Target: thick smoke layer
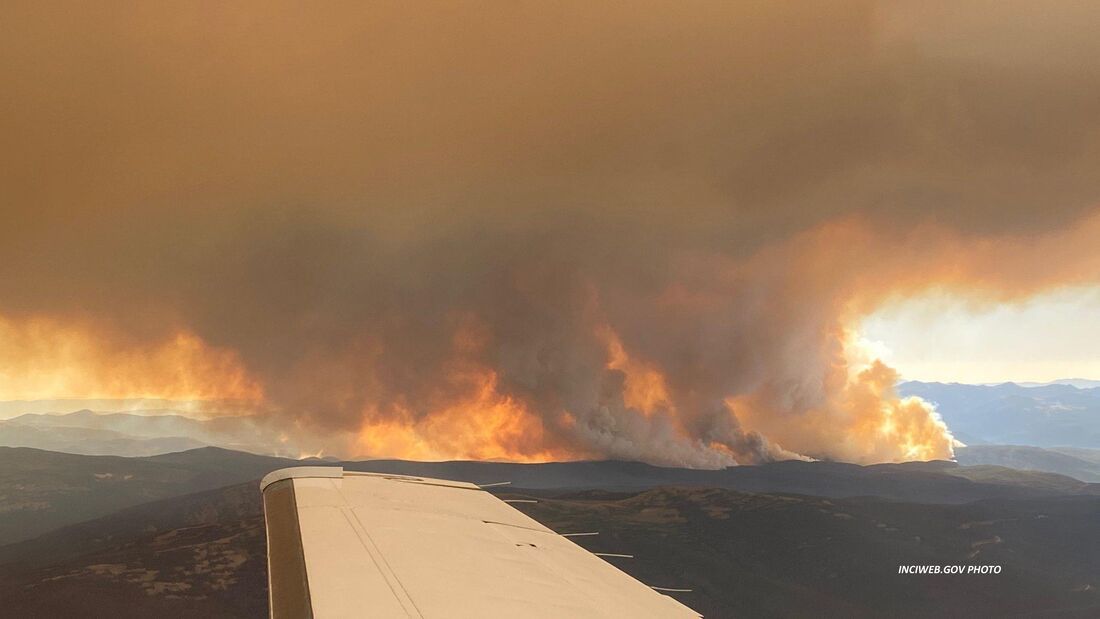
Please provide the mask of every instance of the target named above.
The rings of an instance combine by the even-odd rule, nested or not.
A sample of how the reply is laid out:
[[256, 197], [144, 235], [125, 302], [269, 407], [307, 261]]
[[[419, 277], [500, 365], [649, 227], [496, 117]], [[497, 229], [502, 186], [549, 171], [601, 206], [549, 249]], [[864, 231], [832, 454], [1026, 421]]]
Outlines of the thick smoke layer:
[[939, 286], [986, 301], [1021, 298], [1052, 286], [1099, 281], [1100, 45], [1089, 30], [1100, 10], [1079, 4], [998, 2], [994, 11], [928, 3], [830, 2], [787, 3], [330, 3], [318, 7], [279, 2], [98, 7], [50, 3], [4, 7], [0, 27], [4, 147], [0, 154], [0, 388], [14, 395], [143, 395], [245, 400], [291, 434], [347, 455], [529, 459], [611, 457], [704, 467], [800, 456], [871, 462], [949, 457], [953, 439], [924, 402], [896, 398], [893, 370], [860, 355], [851, 326], [884, 301]]

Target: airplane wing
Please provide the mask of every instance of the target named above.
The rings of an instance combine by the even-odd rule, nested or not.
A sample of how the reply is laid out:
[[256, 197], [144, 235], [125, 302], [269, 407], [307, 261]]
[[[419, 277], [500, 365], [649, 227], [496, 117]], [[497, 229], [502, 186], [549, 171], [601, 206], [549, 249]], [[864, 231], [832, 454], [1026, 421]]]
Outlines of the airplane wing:
[[700, 614], [638, 581], [473, 484], [408, 476], [351, 472], [338, 467], [295, 467], [272, 472], [261, 481], [267, 530], [271, 616], [276, 619], [316, 617], [322, 619], [351, 617], [445, 619], [458, 618], [698, 618]]

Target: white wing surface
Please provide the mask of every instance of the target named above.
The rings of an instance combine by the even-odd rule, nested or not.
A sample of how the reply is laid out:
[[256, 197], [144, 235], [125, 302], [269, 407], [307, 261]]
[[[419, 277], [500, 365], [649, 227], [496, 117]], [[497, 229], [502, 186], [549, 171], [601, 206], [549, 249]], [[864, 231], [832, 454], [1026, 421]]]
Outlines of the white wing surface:
[[351, 617], [447, 619], [454, 618], [671, 618], [695, 618], [700, 616], [679, 602], [648, 587], [473, 484], [408, 476], [347, 472], [338, 467], [297, 467], [272, 472], [262, 481], [267, 529], [271, 616], [277, 619], [314, 617], [328, 619]]

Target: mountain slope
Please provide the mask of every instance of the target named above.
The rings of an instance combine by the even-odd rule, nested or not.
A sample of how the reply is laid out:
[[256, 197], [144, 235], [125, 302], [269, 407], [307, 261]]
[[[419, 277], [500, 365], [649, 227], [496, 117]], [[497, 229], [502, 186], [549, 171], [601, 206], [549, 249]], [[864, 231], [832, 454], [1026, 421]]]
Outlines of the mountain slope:
[[22, 447], [84, 455], [146, 456], [200, 448], [207, 444], [191, 438], [174, 436], [143, 438], [105, 429], [70, 427], [41, 427], [0, 420], [0, 446], [13, 447]]
[[[614, 461], [520, 464], [485, 462], [416, 462], [385, 460], [342, 463], [349, 470], [407, 474], [484, 483], [511, 481], [512, 487], [547, 490], [570, 489], [638, 490], [666, 485], [713, 487], [752, 492], [786, 493], [830, 497], [877, 496], [894, 500], [929, 503], [959, 503], [992, 498], [1030, 498], [1062, 495], [1099, 493], [1100, 485], [1091, 485], [1065, 476], [995, 467], [964, 467], [948, 462], [863, 466], [836, 463], [792, 461], [715, 470], [663, 468], [639, 463]], [[206, 448], [142, 458], [64, 454], [23, 448], [0, 448], [0, 544], [28, 539], [60, 527], [101, 516], [134, 505], [257, 479], [274, 469], [318, 462], [283, 459], [215, 448]]]
[[731, 467], [723, 470], [702, 470], [658, 467], [641, 463], [616, 461], [525, 464], [482, 462], [446, 462], [432, 463], [386, 460], [342, 463], [349, 470], [415, 475], [468, 481], [481, 484], [510, 480], [512, 487], [532, 489], [591, 488], [610, 490], [634, 490], [664, 485], [717, 487], [752, 492], [776, 492], [831, 497], [876, 496], [897, 500], [934, 503], [959, 503], [990, 498], [1019, 498], [1100, 492], [1100, 488], [1069, 477], [999, 468], [974, 470], [949, 462], [921, 462], [864, 466], [840, 463], [788, 461], [752, 466]]
[[955, 450], [959, 464], [970, 466], [979, 465], [994, 465], [1022, 470], [1044, 471], [1068, 476], [1088, 482], [1100, 482], [1100, 450], [1089, 450], [1077, 448], [1042, 448], [1029, 446], [1007, 445], [975, 445]]
[[[537, 493], [539, 503], [516, 505], [558, 532], [599, 532], [598, 536], [573, 539], [592, 551], [634, 554], [635, 559], [607, 559], [649, 585], [695, 589], [676, 596], [708, 617], [895, 617], [1040, 615], [1058, 609], [1066, 616], [1094, 616], [1100, 609], [1100, 538], [1100, 496], [984, 501], [962, 505], [932, 505], [893, 502], [870, 498], [831, 499], [746, 493], [722, 489], [665, 487], [640, 492], [618, 493], [599, 491]], [[246, 484], [144, 505], [72, 527], [0, 551], [0, 598], [12, 616], [83, 616], [90, 607], [105, 617], [254, 617], [266, 614], [266, 588], [262, 521], [257, 487]], [[999, 575], [898, 575], [898, 565], [1002, 565]], [[37, 558], [32, 565], [12, 559], [19, 556]], [[506, 493], [510, 497], [530, 498], [532, 494]]]
[[108, 514], [129, 506], [255, 479], [274, 469], [298, 464], [294, 461], [210, 448], [192, 450], [190, 459], [127, 458], [111, 456], [87, 456], [50, 452], [26, 448], [4, 448], [0, 449], [0, 544], [28, 539], [62, 526]]
[[[7, 445], [50, 449], [60, 451], [101, 455], [150, 455], [210, 445], [262, 454], [271, 453], [272, 446], [280, 444], [274, 429], [256, 424], [253, 419], [243, 416], [225, 416], [202, 419], [193, 418], [172, 410], [147, 410], [132, 412], [95, 412], [87, 409], [65, 414], [28, 413], [0, 422], [0, 443]], [[189, 441], [187, 446], [177, 449], [156, 450], [157, 441]], [[113, 446], [108, 439], [117, 439]], [[147, 453], [130, 453], [143, 450]]]

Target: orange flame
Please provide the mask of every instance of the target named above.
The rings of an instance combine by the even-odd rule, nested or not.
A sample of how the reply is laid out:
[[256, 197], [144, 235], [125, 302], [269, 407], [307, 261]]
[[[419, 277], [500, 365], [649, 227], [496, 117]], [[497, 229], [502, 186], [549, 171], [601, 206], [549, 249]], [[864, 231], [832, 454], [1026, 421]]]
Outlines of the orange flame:
[[665, 377], [662, 372], [653, 365], [630, 356], [627, 352], [618, 334], [609, 326], [606, 325], [597, 330], [597, 334], [606, 344], [608, 360], [605, 367], [623, 372], [625, 380], [623, 394], [624, 402], [627, 406], [641, 411], [648, 416], [662, 410], [668, 411], [673, 409]]
[[90, 328], [63, 325], [53, 320], [33, 319], [17, 322], [0, 318], [0, 399], [44, 399], [62, 397], [103, 398], [162, 398], [184, 400], [213, 400], [260, 403], [264, 394], [260, 383], [249, 375], [234, 352], [210, 346], [193, 334], [182, 331], [151, 345], [131, 346], [113, 344], [95, 335]]
[[[1100, 214], [1067, 231], [1021, 240], [1004, 237], [971, 244], [960, 234], [931, 225], [895, 239], [857, 218], [831, 221], [742, 259], [702, 256], [686, 265], [710, 286], [681, 279], [648, 300], [657, 308], [655, 326], [666, 312], [673, 320], [707, 320], [716, 312], [745, 312], [745, 325], [792, 325], [794, 336], [765, 330], [746, 341], [753, 351], [783, 346], [778, 354], [753, 354], [754, 370], [727, 385], [720, 383], [706, 398], [725, 402], [729, 410], [696, 410], [673, 368], [637, 353], [597, 306], [588, 336], [604, 348], [603, 368], [620, 373], [624, 411], [598, 404], [591, 410], [547, 410], [510, 387], [506, 371], [492, 365], [493, 330], [468, 317], [455, 330], [448, 359], [432, 393], [406, 393], [371, 401], [371, 364], [386, 362], [381, 347], [330, 358], [327, 349], [316, 354], [322, 363], [299, 363], [293, 371], [254, 380], [235, 352], [212, 346], [187, 329], [141, 346], [113, 343], [89, 327], [44, 319], [0, 320], [0, 397], [29, 399], [67, 395], [86, 397], [147, 397], [244, 400], [288, 411], [287, 398], [279, 398], [279, 378], [301, 381], [294, 389], [306, 402], [319, 394], [363, 417], [338, 429], [351, 435], [360, 454], [422, 459], [500, 459], [525, 462], [613, 456], [679, 463], [681, 451], [709, 450], [736, 459], [753, 457], [737, 453], [739, 442], [725, 438], [741, 434], [767, 444], [762, 458], [811, 456], [865, 463], [952, 457], [953, 437], [932, 408], [920, 399], [900, 399], [894, 391], [898, 373], [874, 358], [853, 360], [857, 346], [846, 329], [887, 298], [938, 285], [948, 290], [964, 290], [969, 282], [985, 286], [970, 293], [978, 300], [1013, 300], [1061, 283], [1097, 280], [1100, 258], [1093, 248], [1100, 231]], [[745, 305], [727, 304], [743, 288], [756, 292]], [[810, 318], [802, 323], [776, 313], [800, 313], [804, 307]], [[362, 397], [341, 399], [342, 389]], [[390, 386], [377, 382], [381, 394]]]
[[[747, 429], [758, 431], [788, 449], [817, 457], [867, 464], [885, 462], [921, 461], [953, 458], [954, 439], [944, 423], [927, 402], [915, 397], [899, 398], [893, 389], [899, 378], [897, 372], [876, 359], [869, 366], [850, 375], [844, 385], [831, 392], [822, 406], [805, 412], [792, 424], [789, 415], [774, 414], [757, 394], [729, 398], [727, 403]], [[851, 369], [842, 365], [843, 372]]]
[[518, 462], [537, 462], [574, 459], [578, 456], [569, 449], [548, 447], [546, 432], [540, 417], [529, 412], [521, 402], [497, 392], [497, 374], [490, 370], [468, 371], [452, 378], [469, 384], [469, 391], [457, 400], [430, 411], [417, 419], [408, 409], [397, 409], [386, 415], [369, 415], [359, 432], [359, 447], [365, 455], [373, 457], [385, 456], [421, 460], [473, 459], [478, 460], [502, 460]]
[[[499, 393], [497, 372], [468, 359], [486, 345], [486, 334], [472, 323], [467, 323], [457, 330], [452, 342], [456, 357], [445, 380], [445, 391], [450, 395], [419, 415], [400, 404], [387, 411], [369, 410], [358, 434], [358, 447], [364, 455], [396, 457], [420, 460], [472, 459], [479, 460], [503, 460], [517, 462], [538, 462], [575, 459], [581, 455], [576, 450], [554, 445], [544, 424], [543, 417], [533, 412], [517, 398]], [[558, 420], [564, 428], [571, 421], [564, 412]]]

